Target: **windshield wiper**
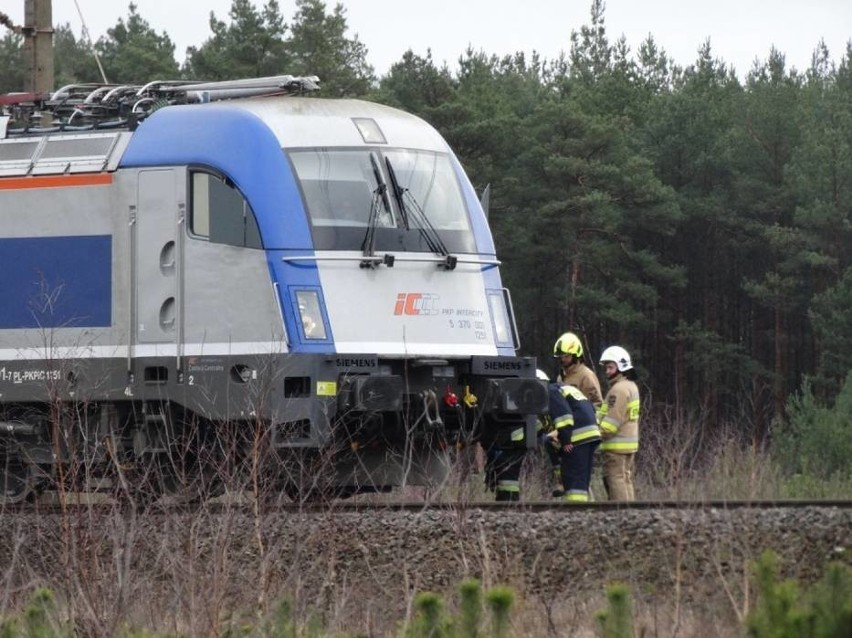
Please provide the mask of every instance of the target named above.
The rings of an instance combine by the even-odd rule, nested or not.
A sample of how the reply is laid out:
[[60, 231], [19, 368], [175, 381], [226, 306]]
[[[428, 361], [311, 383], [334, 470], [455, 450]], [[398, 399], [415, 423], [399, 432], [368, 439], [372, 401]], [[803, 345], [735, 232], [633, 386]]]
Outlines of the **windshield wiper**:
[[394, 170], [389, 158], [385, 158], [392, 190], [393, 194], [398, 206], [403, 227], [407, 230], [410, 230], [410, 225], [407, 210], [403, 200], [403, 189], [399, 184]]
[[375, 257], [375, 234], [378, 223], [379, 211], [379, 204], [381, 200], [386, 212], [390, 213], [391, 209], [387, 194], [388, 187], [382, 176], [378, 162], [374, 153], [370, 153], [370, 159], [377, 186], [372, 192], [372, 199], [367, 230], [361, 247], [365, 259], [360, 262], [360, 268], [373, 268], [382, 263], [392, 268], [395, 256], [387, 254], [380, 259]]
[[457, 264], [457, 258], [450, 254], [440, 235], [428, 218], [422, 208], [408, 188], [404, 188], [400, 185], [390, 159], [386, 157], [385, 160], [393, 194], [398, 205], [404, 228], [410, 231], [409, 209], [406, 202], [411, 204], [411, 213], [417, 224], [419, 232], [432, 252], [440, 254], [446, 258], [440, 266], [448, 270], [453, 270]]

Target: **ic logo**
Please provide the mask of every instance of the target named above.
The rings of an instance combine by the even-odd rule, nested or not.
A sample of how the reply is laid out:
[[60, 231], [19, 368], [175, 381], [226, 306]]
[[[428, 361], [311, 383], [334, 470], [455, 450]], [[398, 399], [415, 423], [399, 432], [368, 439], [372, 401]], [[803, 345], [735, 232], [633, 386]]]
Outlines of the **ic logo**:
[[398, 293], [395, 305], [394, 315], [411, 315], [416, 316], [435, 315], [440, 311], [434, 306], [439, 299], [439, 295], [426, 293]]

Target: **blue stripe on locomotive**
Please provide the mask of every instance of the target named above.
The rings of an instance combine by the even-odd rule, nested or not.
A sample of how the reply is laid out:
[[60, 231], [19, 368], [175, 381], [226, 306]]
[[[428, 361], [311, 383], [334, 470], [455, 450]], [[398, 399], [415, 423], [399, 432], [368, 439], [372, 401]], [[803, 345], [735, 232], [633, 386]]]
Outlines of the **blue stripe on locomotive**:
[[112, 238], [108, 235], [90, 236], [29, 237], [0, 239], [0, 289], [2, 296], [0, 303], [0, 329], [107, 327], [111, 325], [112, 287]]

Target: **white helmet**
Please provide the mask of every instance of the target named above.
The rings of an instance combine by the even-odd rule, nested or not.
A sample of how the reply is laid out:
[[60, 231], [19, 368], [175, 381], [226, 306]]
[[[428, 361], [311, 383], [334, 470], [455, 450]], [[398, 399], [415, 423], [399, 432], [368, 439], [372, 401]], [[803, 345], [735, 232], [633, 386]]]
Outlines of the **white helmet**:
[[625, 372], [633, 368], [629, 354], [623, 347], [617, 346], [610, 346], [603, 351], [600, 358], [600, 363], [603, 364], [610, 361], [616, 363], [617, 369], [621, 372]]
[[536, 375], [537, 379], [548, 382], [550, 381], [550, 379], [546, 372], [540, 369], [536, 369]]

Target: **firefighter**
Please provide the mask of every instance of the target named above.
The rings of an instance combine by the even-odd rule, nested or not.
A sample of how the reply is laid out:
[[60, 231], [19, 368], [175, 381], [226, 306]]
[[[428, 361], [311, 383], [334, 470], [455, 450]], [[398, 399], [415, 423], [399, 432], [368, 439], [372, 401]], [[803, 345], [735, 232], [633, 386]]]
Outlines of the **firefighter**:
[[[584, 350], [580, 339], [574, 332], [564, 332], [557, 340], [554, 345], [554, 357], [559, 358], [560, 368], [557, 378], [557, 382], [577, 387], [583, 395], [591, 401], [595, 409], [599, 408], [602, 403], [602, 394], [600, 382], [594, 371], [584, 363]], [[552, 476], [554, 483], [552, 494], [555, 498], [563, 496], [562, 480], [560, 472], [560, 462], [558, 458], [552, 458]]]
[[603, 351], [600, 361], [608, 380], [609, 386], [605, 399], [598, 411], [598, 421], [603, 439], [600, 448], [603, 453], [603, 463], [604, 485], [610, 501], [635, 501], [634, 480], [634, 459], [639, 447], [639, 424], [640, 400], [638, 388], [635, 382], [636, 376], [629, 353], [622, 346], [610, 346]]
[[[520, 475], [527, 448], [525, 427], [521, 426], [507, 432], [498, 439], [494, 439], [485, 444], [486, 452], [485, 481], [488, 489], [495, 492], [495, 501], [520, 501]], [[542, 443], [549, 423], [549, 418], [543, 414], [538, 420], [537, 425], [539, 440]], [[539, 369], [535, 372], [538, 379], [549, 383], [550, 381], [546, 373]], [[559, 472], [559, 456], [554, 452], [557, 464], [556, 471]], [[547, 447], [553, 449], [548, 443]]]
[[[547, 454], [549, 462], [551, 479], [553, 482], [552, 497], [559, 498], [565, 495], [562, 483], [561, 462], [558, 444], [552, 439], [547, 436], [554, 431], [552, 420], [549, 413], [539, 417], [537, 421], [537, 434], [539, 444], [543, 447]], [[549, 376], [542, 370], [538, 368], [536, 375], [538, 379], [548, 384], [548, 389], [551, 382]]]
[[523, 433], [523, 428], [519, 428], [518, 431], [512, 432], [512, 445], [499, 445], [493, 444], [487, 448], [485, 476], [486, 484], [489, 490], [495, 491], [495, 501], [520, 501], [520, 474], [525, 452]]
[[576, 386], [554, 383], [549, 385], [549, 410], [554, 429], [546, 436], [558, 450], [563, 493], [562, 498], [569, 502], [578, 503], [590, 501], [590, 486], [594, 453], [601, 441], [601, 434], [596, 418], [594, 405]]
[[557, 378], [557, 382], [575, 386], [591, 401], [596, 409], [602, 405], [602, 394], [600, 382], [595, 372], [584, 363], [582, 343], [576, 333], [566, 332], [559, 337], [554, 346], [554, 356], [560, 360], [560, 372]]
[[486, 486], [490, 491], [495, 491], [495, 501], [520, 501], [520, 479], [521, 469], [526, 451], [525, 426], [520, 426], [496, 438], [491, 440], [484, 446], [486, 450], [485, 478]]

